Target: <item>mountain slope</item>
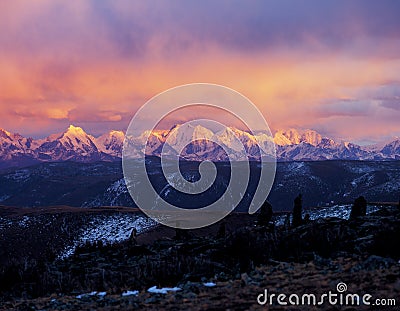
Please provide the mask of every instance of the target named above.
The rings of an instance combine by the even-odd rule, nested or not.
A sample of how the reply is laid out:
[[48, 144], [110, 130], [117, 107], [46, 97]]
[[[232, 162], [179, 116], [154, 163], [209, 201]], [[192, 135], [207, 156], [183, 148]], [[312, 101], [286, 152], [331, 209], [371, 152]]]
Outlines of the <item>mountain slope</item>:
[[94, 141], [99, 151], [100, 151], [106, 154], [109, 154], [116, 157], [121, 157], [122, 155], [122, 150], [124, 138], [124, 133], [121, 131], [111, 131], [108, 133], [103, 134]]
[[63, 133], [49, 136], [44, 141], [39, 141], [40, 146], [35, 150], [37, 155], [38, 159], [42, 160], [61, 161], [71, 160], [76, 161], [82, 161], [82, 162], [102, 159], [101, 153], [96, 146], [94, 137], [85, 133], [80, 127], [75, 127], [72, 125]]
[[394, 157], [396, 159], [400, 159], [400, 138], [397, 138], [397, 139], [389, 143], [382, 148], [381, 153], [386, 156], [390, 157]]
[[[293, 206], [293, 200], [299, 193], [303, 193], [304, 207], [323, 206], [327, 204], [350, 204], [360, 195], [365, 196], [368, 201], [398, 202], [400, 187], [400, 170], [399, 161], [311, 161], [302, 162], [281, 162], [277, 164], [276, 177], [268, 199], [273, 205], [275, 210], [291, 210]], [[126, 188], [120, 163], [114, 162], [80, 163], [64, 162], [62, 163], [41, 163], [37, 165], [21, 169], [10, 169], [0, 174], [0, 204], [12, 206], [44, 206], [65, 205], [90, 207], [95, 206], [135, 206]], [[154, 186], [162, 197], [185, 208], [192, 208], [216, 201], [225, 191], [230, 177], [229, 164], [225, 162], [216, 163], [219, 172], [215, 184], [203, 195], [182, 197], [180, 193], [174, 190], [167, 182], [158, 163], [154, 160], [154, 164], [149, 166]], [[198, 178], [198, 163], [184, 161], [181, 167], [182, 173], [188, 181]], [[247, 211], [252, 189], [257, 185], [253, 180], [244, 194], [244, 199], [239, 206], [239, 211]], [[257, 166], [254, 162], [250, 169], [255, 173]]]
[[0, 128], [0, 168], [3, 168], [13, 166], [28, 166], [39, 162], [35, 158], [33, 148], [34, 143], [33, 139], [29, 138], [25, 138], [18, 134], [14, 134]]

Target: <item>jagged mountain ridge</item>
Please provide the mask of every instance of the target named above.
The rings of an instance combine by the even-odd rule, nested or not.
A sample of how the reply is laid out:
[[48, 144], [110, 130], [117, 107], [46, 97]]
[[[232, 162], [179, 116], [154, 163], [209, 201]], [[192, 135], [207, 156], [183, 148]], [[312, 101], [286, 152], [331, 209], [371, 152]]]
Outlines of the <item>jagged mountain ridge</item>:
[[112, 131], [97, 138], [88, 134], [81, 128], [70, 125], [67, 130], [62, 133], [49, 135], [47, 138], [35, 140], [31, 138], [25, 138], [18, 134], [13, 134], [7, 131], [0, 129], [0, 159], [2, 163], [0, 167], [15, 166], [24, 166], [41, 162], [68, 161], [84, 162], [103, 161], [110, 161], [115, 160], [121, 157], [121, 153], [124, 135], [123, 132]]
[[[147, 155], [161, 156], [161, 153], [172, 156], [179, 156], [189, 160], [198, 160], [225, 161], [229, 159], [238, 160], [252, 159], [257, 160], [262, 156], [268, 156], [273, 154], [273, 147], [275, 146], [277, 160], [281, 161], [353, 160], [377, 160], [400, 159], [400, 139], [398, 138], [379, 147], [373, 146], [361, 146], [347, 142], [337, 142], [330, 138], [324, 137], [314, 130], [301, 131], [294, 129], [279, 131], [272, 137], [263, 132], [252, 134], [232, 127], [228, 127], [215, 133], [208, 129], [199, 125], [186, 125], [175, 125], [171, 130], [145, 131], [138, 137], [129, 137], [127, 141], [131, 148], [133, 157], [140, 157], [144, 155], [139, 147], [148, 136], [148, 143], [145, 151]], [[102, 135], [97, 138], [85, 132], [82, 128], [71, 125], [63, 133], [51, 135], [43, 139], [32, 139], [0, 129], [0, 167], [19, 166], [24, 166], [41, 162], [64, 161], [88, 162], [99, 161], [113, 161], [121, 158], [125, 136], [122, 131], [111, 131]], [[186, 146], [188, 140], [193, 142]]]

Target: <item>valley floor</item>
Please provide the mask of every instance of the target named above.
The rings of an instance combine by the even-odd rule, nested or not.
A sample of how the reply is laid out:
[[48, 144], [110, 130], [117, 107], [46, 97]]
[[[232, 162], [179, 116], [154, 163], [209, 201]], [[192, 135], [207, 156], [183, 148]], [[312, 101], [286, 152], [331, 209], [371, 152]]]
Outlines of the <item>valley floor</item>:
[[[61, 232], [64, 216], [80, 227], [94, 211], [87, 210], [79, 212], [73, 209], [57, 207], [40, 213], [43, 217], [55, 217], [51, 229], [43, 226], [29, 236], [24, 226], [20, 227], [20, 232], [6, 228], [1, 231], [0, 310], [110, 310], [125, 309], [174, 310], [255, 310], [266, 308], [270, 310], [369, 310], [369, 306], [332, 306], [326, 300], [322, 306], [280, 306], [275, 299], [274, 304], [261, 306], [257, 302], [257, 297], [266, 290], [271, 294], [313, 294], [317, 297], [330, 291], [337, 294], [338, 283], [346, 283], [348, 294], [370, 294], [372, 304], [378, 299], [390, 299], [384, 302], [400, 304], [400, 252], [398, 248], [400, 235], [400, 209], [388, 206], [366, 216], [350, 221], [333, 217], [316, 219], [295, 228], [256, 225], [256, 216], [238, 213], [232, 214], [226, 218], [226, 234], [217, 236], [221, 223], [209, 227], [191, 231], [187, 234], [161, 226], [150, 227], [137, 237], [137, 244], [124, 240], [113, 243], [88, 243], [78, 246], [73, 254], [63, 259], [57, 258], [54, 252], [63, 248], [63, 243], [76, 233], [79, 228], [71, 227]], [[30, 210], [17, 213], [11, 209], [1, 208], [2, 216], [24, 218]], [[163, 293], [148, 292], [154, 285], [159, 288], [168, 287], [176, 290]], [[105, 207], [100, 213], [131, 213], [123, 208], [117, 211]], [[29, 247], [29, 243], [34, 243], [38, 248]], [[392, 305], [386, 310], [396, 310]], [[24, 236], [28, 241], [23, 243]]]
[[399, 304], [400, 280], [400, 265], [386, 259], [376, 256], [364, 257], [339, 257], [333, 260], [315, 260], [305, 263], [295, 263], [277, 262], [273, 265], [262, 265], [233, 279], [216, 281], [214, 287], [207, 287], [201, 282], [184, 282], [179, 292], [170, 292], [166, 294], [153, 294], [144, 290], [135, 295], [124, 296], [114, 293], [108, 293], [103, 297], [98, 295], [86, 296], [79, 298], [75, 295], [58, 295], [54, 294], [48, 297], [24, 300], [18, 299], [6, 302], [1, 306], [2, 310], [135, 310], [263, 310], [366, 310], [373, 308], [366, 306], [338, 306], [330, 305], [326, 300], [323, 305], [281, 306], [275, 301], [275, 305], [271, 306], [266, 305], [262, 306], [257, 303], [257, 297], [267, 289], [269, 293], [283, 294], [297, 294], [300, 298], [303, 293], [312, 293], [319, 296], [330, 291], [336, 293], [336, 285], [342, 282], [348, 285], [348, 293], [364, 295], [369, 292], [372, 296], [371, 303], [376, 298], [387, 299], [385, 303], [391, 303], [389, 299], [395, 298], [397, 306], [374, 307], [378, 310], [397, 310]]

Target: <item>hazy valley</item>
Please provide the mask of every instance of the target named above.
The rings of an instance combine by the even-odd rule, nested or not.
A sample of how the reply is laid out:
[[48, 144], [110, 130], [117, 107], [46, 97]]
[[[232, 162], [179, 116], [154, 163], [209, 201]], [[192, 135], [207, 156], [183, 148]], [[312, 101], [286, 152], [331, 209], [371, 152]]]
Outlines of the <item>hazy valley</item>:
[[[29, 167], [17, 169], [4, 169], [0, 174], [0, 204], [12, 206], [43, 206], [66, 205], [82, 207], [111, 206], [135, 206], [126, 188], [122, 173], [121, 162], [112, 162], [80, 163], [72, 162], [42, 163]], [[291, 210], [294, 198], [301, 192], [304, 197], [304, 206], [311, 207], [350, 203], [360, 195], [364, 195], [370, 202], [397, 201], [400, 191], [400, 168], [399, 161], [302, 161], [298, 162], [278, 162], [275, 181], [270, 194], [268, 198], [273, 205], [275, 210]], [[197, 205], [201, 206], [212, 200], [217, 199], [224, 190], [229, 179], [229, 163], [220, 162], [216, 164], [220, 171], [215, 183], [208, 191], [196, 198]], [[160, 189], [160, 196], [179, 205], [182, 200], [163, 176], [158, 158], [152, 158], [150, 166], [153, 173], [152, 180], [156, 189]], [[185, 177], [189, 180], [198, 178], [198, 162], [183, 162], [181, 168]], [[250, 184], [237, 211], [247, 211], [247, 205], [257, 183], [257, 178], [250, 180]], [[255, 161], [251, 166], [251, 173], [256, 176], [260, 165]], [[186, 208], [194, 208], [197, 206], [189, 206]]]

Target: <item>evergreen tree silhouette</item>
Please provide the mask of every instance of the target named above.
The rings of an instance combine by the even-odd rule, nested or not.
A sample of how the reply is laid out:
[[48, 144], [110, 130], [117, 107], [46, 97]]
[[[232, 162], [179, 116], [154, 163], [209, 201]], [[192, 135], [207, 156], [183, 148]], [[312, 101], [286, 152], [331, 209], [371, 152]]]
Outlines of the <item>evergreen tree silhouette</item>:
[[260, 212], [257, 218], [257, 224], [260, 226], [267, 226], [271, 220], [272, 218], [273, 213], [272, 206], [268, 201], [265, 201], [261, 207], [260, 210]]
[[290, 228], [290, 224], [291, 226], [290, 221], [291, 223], [290, 217], [290, 213], [287, 213], [285, 218], [284, 225], [285, 230], [289, 230]]
[[136, 228], [132, 228], [132, 229], [129, 240], [132, 246], [133, 245], [137, 245], [137, 239], [136, 241], [137, 234], [137, 230]]
[[294, 202], [293, 215], [292, 226], [295, 227], [300, 226], [302, 223], [303, 222], [302, 217], [302, 195], [300, 194], [295, 198]]
[[226, 234], [226, 224], [225, 220], [222, 220], [219, 227], [217, 234], [217, 238], [225, 238]]
[[367, 201], [366, 200], [362, 195], [355, 200], [351, 210], [350, 217], [350, 219], [354, 219], [361, 216], [365, 216], [366, 214]]

